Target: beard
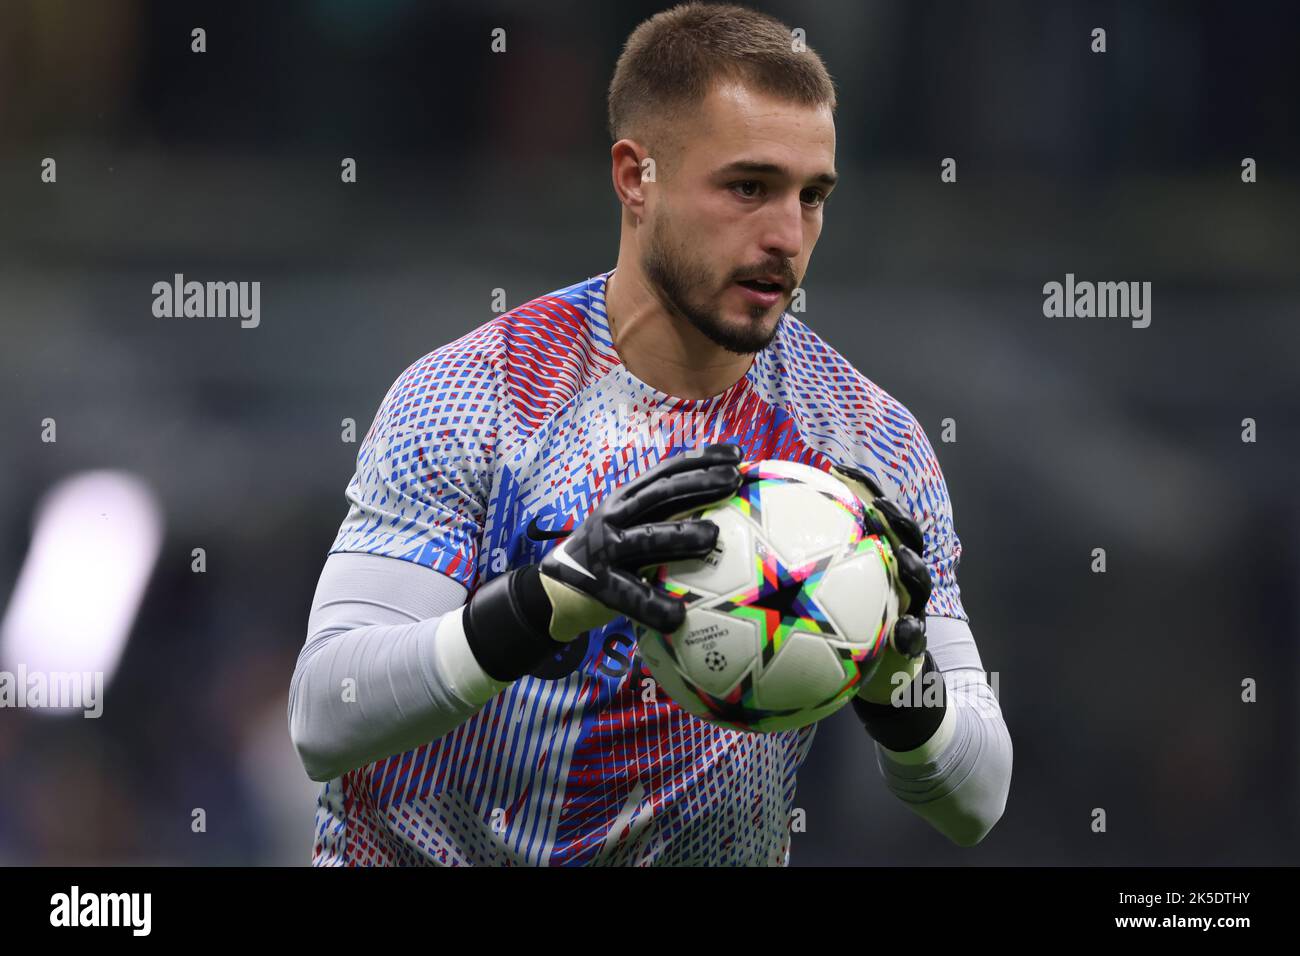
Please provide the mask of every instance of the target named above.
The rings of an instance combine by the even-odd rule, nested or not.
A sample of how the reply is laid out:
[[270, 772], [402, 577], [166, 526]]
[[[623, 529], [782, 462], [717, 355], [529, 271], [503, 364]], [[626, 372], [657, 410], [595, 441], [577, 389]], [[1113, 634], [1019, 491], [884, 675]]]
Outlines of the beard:
[[662, 205], [651, 225], [649, 240], [642, 258], [642, 270], [667, 310], [688, 322], [710, 340], [727, 351], [739, 355], [750, 355], [769, 347], [780, 326], [779, 320], [768, 330], [760, 320], [772, 309], [754, 305], [747, 309], [751, 322], [731, 326], [723, 319], [718, 302], [720, 295], [708, 296], [716, 281], [706, 265], [674, 242], [667, 227], [665, 211]]

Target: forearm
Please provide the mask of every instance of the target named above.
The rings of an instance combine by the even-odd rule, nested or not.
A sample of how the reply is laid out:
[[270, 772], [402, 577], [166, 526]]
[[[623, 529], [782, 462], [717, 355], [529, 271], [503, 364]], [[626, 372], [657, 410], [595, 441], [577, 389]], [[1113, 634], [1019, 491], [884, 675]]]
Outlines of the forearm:
[[876, 744], [877, 762], [888, 788], [924, 819], [959, 846], [974, 846], [988, 833], [1002, 815], [1009, 790], [1012, 765], [1012, 744], [997, 701], [981, 670], [961, 669], [942, 672], [946, 710], [934, 734], [918, 747], [907, 751], [893, 751]]
[[[331, 555], [318, 585], [305, 643], [291, 682], [288, 714], [291, 736], [310, 778], [323, 780], [441, 737], [463, 724], [505, 685], [488, 677], [468, 649], [461, 619], [465, 588], [440, 575], [396, 559], [354, 554]], [[352, 594], [383, 595], [358, 600]]]

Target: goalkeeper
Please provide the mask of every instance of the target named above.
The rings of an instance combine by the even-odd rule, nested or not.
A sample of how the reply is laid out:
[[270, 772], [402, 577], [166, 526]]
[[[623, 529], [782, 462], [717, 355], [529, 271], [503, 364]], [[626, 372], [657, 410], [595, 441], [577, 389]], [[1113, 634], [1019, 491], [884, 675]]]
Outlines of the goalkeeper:
[[[313, 862], [318, 865], [787, 864], [797, 775], [814, 741], [817, 725], [775, 733], [744, 733], [699, 720], [653, 689], [637, 652], [632, 621], [671, 631], [682, 605], [639, 579], [645, 566], [708, 553], [718, 530], [709, 522], [677, 516], [733, 493], [743, 460], [786, 459], [832, 471], [862, 498], [899, 553], [902, 611], [881, 667], [837, 720], [861, 720], [863, 760], [873, 759], [885, 786], [919, 816], [962, 847], [981, 842], [1003, 813], [1011, 776], [1011, 739], [987, 682], [956, 578], [961, 550], [946, 482], [925, 432], [910, 411], [786, 309], [805, 279], [835, 182], [834, 86], [816, 53], [792, 50], [787, 26], [737, 5], [683, 4], [641, 23], [624, 46], [609, 91], [612, 184], [621, 215], [617, 266], [527, 302], [417, 360], [392, 383], [359, 450], [344, 517], [322, 571], [290, 691], [288, 724], [305, 768], [320, 784]], [[665, 417], [674, 428], [667, 442], [645, 432]]]

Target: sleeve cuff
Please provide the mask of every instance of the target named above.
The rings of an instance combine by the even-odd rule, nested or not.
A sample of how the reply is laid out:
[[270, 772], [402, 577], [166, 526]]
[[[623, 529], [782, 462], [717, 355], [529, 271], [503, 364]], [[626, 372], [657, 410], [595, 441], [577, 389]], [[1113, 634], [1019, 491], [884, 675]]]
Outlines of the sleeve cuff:
[[494, 679], [484, 670], [475, 657], [467, 639], [463, 619], [465, 608], [461, 607], [445, 614], [440, 622], [436, 633], [434, 649], [443, 674], [452, 693], [465, 704], [472, 707], [480, 707], [510, 684]]
[[[943, 679], [931, 654], [927, 649], [922, 670], [908, 687], [904, 705], [873, 703], [856, 696], [850, 702], [869, 735], [885, 749], [892, 752], [905, 752], [912, 751], [930, 742], [941, 729], [950, 709]], [[933, 701], [936, 688], [938, 692], [938, 702]]]
[[919, 746], [910, 750], [896, 751], [881, 745], [881, 749], [889, 760], [899, 765], [916, 765], [935, 761], [947, 748], [953, 739], [957, 721], [956, 708], [945, 705], [943, 718], [938, 728], [931, 737]]

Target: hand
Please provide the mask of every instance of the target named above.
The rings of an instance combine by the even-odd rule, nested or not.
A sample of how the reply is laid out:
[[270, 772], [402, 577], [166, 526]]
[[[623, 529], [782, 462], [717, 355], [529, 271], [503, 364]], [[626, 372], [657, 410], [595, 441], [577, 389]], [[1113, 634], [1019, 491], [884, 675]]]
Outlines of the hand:
[[570, 536], [543, 558], [539, 566], [540, 579], [553, 608], [548, 630], [552, 638], [563, 642], [623, 615], [665, 634], [677, 630], [685, 620], [684, 602], [645, 580], [638, 572], [667, 562], [707, 556], [716, 545], [719, 528], [707, 519], [668, 520], [673, 517], [731, 497], [740, 487], [742, 450], [733, 444], [712, 444], [698, 453], [684, 453], [667, 458], [634, 480], [613, 490]]
[[496, 682], [509, 682], [529, 673], [544, 659], [583, 634], [623, 615], [664, 633], [677, 630], [685, 620], [685, 603], [640, 576], [644, 570], [671, 561], [705, 557], [716, 545], [719, 527], [709, 519], [671, 519], [731, 496], [741, 487], [741, 449], [736, 445], [713, 444], [700, 451], [671, 456], [628, 483], [612, 490], [582, 523], [538, 563], [515, 569], [488, 581], [471, 595], [461, 615], [466, 642], [482, 670]]
[[[852, 489], [865, 506], [872, 533], [886, 535], [896, 556], [898, 568], [899, 615], [873, 674], [859, 687], [858, 696], [872, 703], [889, 704], [892, 694], [909, 685], [921, 671], [924, 664], [926, 644], [925, 611], [932, 589], [932, 580], [921, 556], [924, 551], [923, 537], [915, 521], [884, 495], [874, 480], [864, 472], [852, 467], [831, 466], [832, 474]], [[906, 675], [902, 681], [895, 676], [900, 673]]]

